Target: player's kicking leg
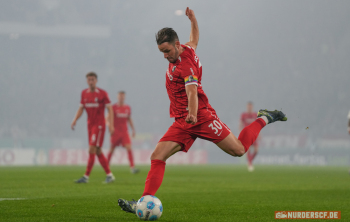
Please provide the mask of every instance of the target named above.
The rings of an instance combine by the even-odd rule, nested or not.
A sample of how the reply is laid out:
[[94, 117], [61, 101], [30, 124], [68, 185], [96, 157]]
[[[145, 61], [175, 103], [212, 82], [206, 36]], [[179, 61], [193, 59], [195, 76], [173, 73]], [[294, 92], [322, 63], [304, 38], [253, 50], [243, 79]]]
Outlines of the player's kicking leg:
[[276, 111], [259, 110], [258, 115], [256, 120], [248, 126], [243, 129], [240, 134], [238, 138], [237, 138], [231, 133], [223, 140], [217, 144], [222, 150], [229, 154], [233, 156], [241, 156], [245, 154], [257, 138], [262, 128], [268, 124], [278, 121], [285, 121], [288, 119], [283, 112], [275, 110]]
[[139, 171], [139, 169], [136, 169], [134, 165], [134, 161], [132, 148], [130, 143], [126, 144], [124, 146], [127, 151], [129, 163], [130, 165], [130, 172], [134, 174], [138, 173]]
[[[148, 174], [145, 184], [145, 188], [142, 196], [149, 195], [154, 195], [159, 188], [162, 182], [164, 174], [165, 168], [166, 163], [165, 162], [168, 158], [177, 152], [181, 150], [181, 146], [175, 142], [169, 141], [165, 141], [163, 142], [159, 142], [151, 156], [151, 168]], [[128, 201], [124, 199], [118, 199], [118, 205], [126, 212], [135, 214], [136, 204], [136, 200]]]

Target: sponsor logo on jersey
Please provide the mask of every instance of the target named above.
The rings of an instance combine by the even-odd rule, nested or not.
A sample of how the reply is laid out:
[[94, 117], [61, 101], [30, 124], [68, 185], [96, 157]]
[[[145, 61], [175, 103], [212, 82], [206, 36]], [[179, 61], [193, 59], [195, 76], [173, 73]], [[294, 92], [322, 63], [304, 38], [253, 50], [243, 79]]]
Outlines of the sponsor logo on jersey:
[[172, 72], [174, 72], [176, 68], [176, 67], [175, 65], [172, 69]]
[[99, 107], [99, 104], [97, 103], [86, 103], [85, 106], [87, 108], [95, 108]]
[[98, 102], [98, 97], [96, 97], [95, 100], [95, 102]]
[[128, 117], [128, 113], [116, 113], [116, 116], [119, 118], [127, 118]]

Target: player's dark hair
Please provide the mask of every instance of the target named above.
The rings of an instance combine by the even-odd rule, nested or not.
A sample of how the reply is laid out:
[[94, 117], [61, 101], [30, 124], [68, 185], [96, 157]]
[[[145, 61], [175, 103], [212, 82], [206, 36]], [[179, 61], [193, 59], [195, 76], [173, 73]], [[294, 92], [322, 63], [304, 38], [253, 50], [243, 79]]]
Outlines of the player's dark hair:
[[158, 32], [155, 37], [156, 37], [156, 41], [158, 45], [160, 45], [165, 42], [169, 42], [169, 43], [174, 45], [175, 43], [175, 41], [179, 41], [179, 39], [177, 33], [171, 28], [166, 27], [158, 31]]
[[90, 72], [86, 74], [86, 78], [91, 77], [95, 77], [97, 80], [97, 74], [94, 72]]
[[253, 105], [253, 102], [252, 101], [248, 101], [247, 104], [249, 104]]
[[125, 91], [119, 91], [118, 94], [125, 94]]

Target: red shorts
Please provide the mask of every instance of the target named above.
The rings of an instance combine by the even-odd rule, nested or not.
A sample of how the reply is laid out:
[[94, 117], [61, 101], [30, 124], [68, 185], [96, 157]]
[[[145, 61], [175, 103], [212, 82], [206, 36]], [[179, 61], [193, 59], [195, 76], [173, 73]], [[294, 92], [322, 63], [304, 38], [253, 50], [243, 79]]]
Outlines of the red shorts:
[[98, 147], [102, 147], [104, 139], [105, 128], [106, 127], [101, 125], [98, 125], [94, 126], [90, 126], [88, 127], [89, 145]]
[[122, 145], [120, 146], [124, 147], [128, 144], [131, 144], [131, 140], [129, 134], [127, 133], [117, 133], [111, 136], [110, 140], [112, 147], [116, 147]]
[[188, 152], [188, 151], [196, 139], [197, 138], [205, 139], [214, 143], [218, 143], [227, 137], [231, 132], [229, 128], [215, 115], [208, 111], [204, 111], [205, 115], [198, 119], [198, 122], [194, 125], [189, 124], [185, 122], [185, 118], [176, 118], [175, 121], [165, 134], [160, 140], [159, 142], [166, 141], [172, 141], [178, 143], [182, 147], [181, 151]]

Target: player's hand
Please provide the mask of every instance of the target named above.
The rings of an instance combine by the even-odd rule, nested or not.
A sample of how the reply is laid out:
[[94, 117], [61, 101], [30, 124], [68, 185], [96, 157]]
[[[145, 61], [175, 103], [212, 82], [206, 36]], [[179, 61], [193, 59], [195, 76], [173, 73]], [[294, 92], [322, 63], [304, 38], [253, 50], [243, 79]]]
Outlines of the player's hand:
[[195, 15], [193, 10], [189, 9], [189, 6], [188, 8], [187, 6], [186, 11], [185, 13], [188, 18], [192, 21], [194, 18], [195, 20]]
[[189, 114], [188, 114], [185, 120], [186, 122], [193, 125], [197, 123], [197, 117], [195, 115]]
[[132, 131], [132, 138], [135, 138], [136, 134], [136, 132], [134, 131]]
[[111, 124], [109, 126], [109, 130], [111, 136], [113, 134], [115, 130], [113, 125]]
[[76, 121], [74, 119], [73, 122], [71, 124], [71, 129], [74, 130], [76, 123]]

